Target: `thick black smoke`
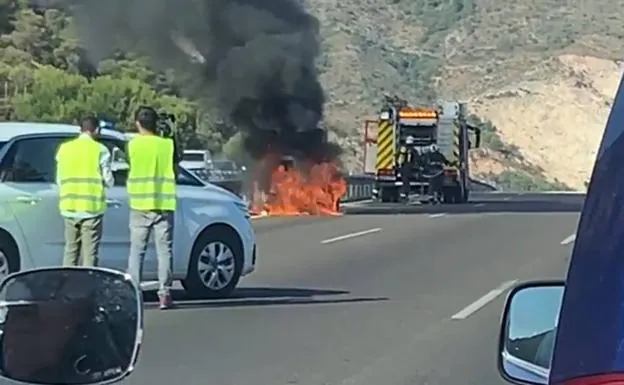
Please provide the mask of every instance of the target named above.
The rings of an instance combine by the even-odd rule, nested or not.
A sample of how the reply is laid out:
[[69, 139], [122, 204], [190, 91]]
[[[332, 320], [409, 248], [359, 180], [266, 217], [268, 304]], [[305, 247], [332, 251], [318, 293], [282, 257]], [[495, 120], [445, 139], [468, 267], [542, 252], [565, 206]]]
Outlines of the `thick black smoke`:
[[80, 27], [81, 36], [95, 61], [111, 55], [119, 48], [126, 48], [150, 57], [153, 65], [161, 69], [173, 68], [188, 75], [189, 91], [192, 95], [214, 100], [221, 114], [244, 131], [247, 150], [257, 158], [270, 148], [283, 153], [310, 158], [335, 154], [335, 148], [327, 143], [322, 131], [316, 132], [323, 115], [324, 95], [314, 62], [319, 52], [319, 28], [317, 19], [311, 15], [295, 0], [66, 0], [71, 2], [72, 10]]

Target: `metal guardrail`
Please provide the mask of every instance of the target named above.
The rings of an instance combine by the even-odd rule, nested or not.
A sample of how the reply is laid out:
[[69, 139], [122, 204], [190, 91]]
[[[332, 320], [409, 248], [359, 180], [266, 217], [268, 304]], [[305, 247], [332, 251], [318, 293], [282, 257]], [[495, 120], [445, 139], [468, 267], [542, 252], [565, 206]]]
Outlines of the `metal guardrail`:
[[485, 192], [498, 191], [499, 189], [495, 182], [479, 180], [477, 179], [470, 178], [470, 180], [471, 190], [477, 192]]
[[[345, 178], [348, 184], [347, 194], [341, 199], [341, 202], [350, 202], [371, 199], [374, 180], [374, 176], [363, 174], [356, 175], [353, 174], [345, 176]], [[471, 190], [477, 192], [485, 192], [496, 191], [498, 190], [497, 186], [484, 181], [470, 178]]]
[[[374, 179], [373, 175], [363, 174], [351, 174], [343, 176], [347, 182], [347, 190], [345, 196], [342, 197], [341, 202], [352, 202], [371, 199], [373, 195]], [[473, 179], [471, 179], [471, 190], [479, 192], [497, 191], [496, 187], [484, 181]], [[241, 192], [248, 191], [248, 186], [245, 186], [245, 181], [243, 180], [237, 187], [241, 189]], [[214, 182], [212, 183], [219, 184], [218, 182]], [[239, 191], [235, 191], [236, 193], [240, 193]]]
[[[374, 178], [370, 175], [362, 174], [355, 175], [345, 175], [344, 178], [347, 182], [347, 190], [345, 196], [341, 197], [341, 202], [351, 202], [370, 199], [372, 199]], [[240, 182], [241, 191], [244, 195], [244, 199], [248, 199], [251, 195], [251, 187], [249, 184], [249, 178], [245, 178]], [[218, 185], [220, 184], [217, 182], [210, 182]]]
[[346, 175], [345, 179], [347, 182], [347, 191], [345, 195], [341, 200], [341, 202], [350, 202], [362, 200], [371, 199], [373, 194], [373, 187], [374, 177], [370, 175], [363, 174], [357, 175], [351, 174], [353, 175]]

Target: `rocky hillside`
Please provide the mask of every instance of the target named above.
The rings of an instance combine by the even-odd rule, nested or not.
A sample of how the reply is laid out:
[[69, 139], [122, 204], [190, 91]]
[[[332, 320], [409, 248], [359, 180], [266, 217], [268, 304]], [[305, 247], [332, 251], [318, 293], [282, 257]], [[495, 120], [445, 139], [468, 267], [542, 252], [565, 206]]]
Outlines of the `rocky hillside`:
[[483, 120], [493, 122], [497, 144], [473, 155], [474, 172], [494, 179], [517, 178], [521, 174], [555, 187], [583, 189], [595, 157], [595, 153], [620, 74], [619, 55], [623, 38], [618, 3], [610, 0], [532, 0], [516, 3], [491, 0], [308, 0], [309, 8], [320, 18], [324, 52], [319, 64], [328, 96], [327, 121], [337, 134], [339, 141], [349, 148], [352, 168], [356, 168], [360, 147], [362, 120], [376, 113], [383, 92], [395, 93], [415, 102], [424, 102], [444, 98], [468, 101], [471, 112]]

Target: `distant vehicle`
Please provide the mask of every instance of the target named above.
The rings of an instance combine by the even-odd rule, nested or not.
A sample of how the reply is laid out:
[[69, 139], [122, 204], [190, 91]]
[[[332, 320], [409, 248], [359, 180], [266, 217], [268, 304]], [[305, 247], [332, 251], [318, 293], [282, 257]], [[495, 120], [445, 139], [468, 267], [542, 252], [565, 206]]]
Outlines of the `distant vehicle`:
[[[445, 203], [466, 203], [469, 198], [469, 151], [480, 146], [480, 129], [471, 125], [466, 122], [466, 104], [452, 102], [440, 102], [440, 105], [430, 106], [415, 105], [410, 107], [406, 101], [393, 100], [382, 108], [377, 119], [365, 121], [364, 160], [365, 173], [375, 176], [373, 193], [375, 198], [385, 202], [398, 202], [403, 183], [400, 165], [396, 162], [400, 147], [409, 147], [426, 152], [434, 143], [449, 163], [444, 169], [443, 199]], [[423, 197], [429, 196], [429, 186], [432, 176], [423, 171], [428, 168], [427, 158], [423, 158], [420, 164], [411, 166], [409, 181], [411, 192]], [[405, 144], [408, 137], [413, 138], [414, 143], [410, 145]]]
[[182, 159], [179, 164], [181, 166], [189, 170], [206, 169], [208, 163], [211, 159], [211, 155], [209, 151], [205, 150], [184, 150], [182, 155]]
[[207, 168], [205, 167], [195, 167], [193, 168], [185, 168], [203, 181], [207, 183], [211, 182], [210, 181], [210, 174]]
[[244, 178], [243, 173], [245, 171], [243, 167], [239, 167], [233, 160], [217, 160], [213, 159], [208, 162], [207, 166], [209, 181], [241, 197], [244, 195], [243, 188], [243, 182]]
[[235, 161], [229, 160], [209, 160], [207, 163], [207, 169], [209, 170], [211, 181], [219, 182], [228, 180], [240, 180], [242, 177], [242, 173], [243, 169], [237, 165]]
[[[80, 129], [76, 126], [59, 124], [0, 122], [0, 279], [8, 274], [25, 269], [61, 265], [64, 245], [64, 224], [58, 210], [58, 189], [55, 182], [55, 153], [61, 143], [76, 136]], [[255, 271], [256, 241], [246, 203], [226, 190], [203, 181], [182, 167], [177, 174], [178, 208], [175, 213], [175, 223], [192, 225], [175, 226], [173, 278], [182, 281], [184, 287], [192, 297], [223, 297], [232, 292], [241, 277]], [[116, 131], [103, 129], [98, 140], [108, 147], [114, 157], [115, 186], [106, 191], [108, 208], [105, 214], [100, 253], [101, 266], [125, 272], [130, 239], [128, 231], [129, 215], [128, 197], [125, 186], [128, 167], [124, 151], [128, 137]], [[148, 247], [142, 278], [146, 281], [156, 281], [158, 269], [155, 250], [153, 244]]]

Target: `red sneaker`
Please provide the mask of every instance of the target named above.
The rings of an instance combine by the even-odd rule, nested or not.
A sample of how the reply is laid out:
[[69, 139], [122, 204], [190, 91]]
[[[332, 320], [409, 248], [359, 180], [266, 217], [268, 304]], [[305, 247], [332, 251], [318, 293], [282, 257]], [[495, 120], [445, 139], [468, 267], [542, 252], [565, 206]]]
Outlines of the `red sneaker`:
[[163, 295], [159, 296], [159, 306], [161, 310], [164, 310], [169, 309], [173, 307], [173, 302], [170, 294], [166, 294], [168, 295]]

